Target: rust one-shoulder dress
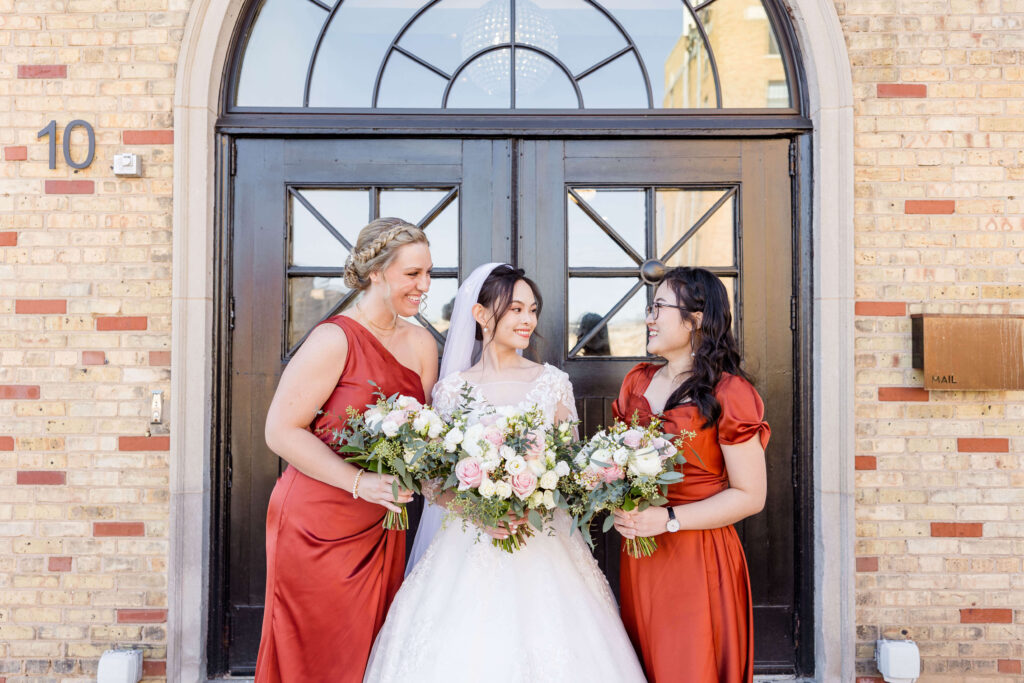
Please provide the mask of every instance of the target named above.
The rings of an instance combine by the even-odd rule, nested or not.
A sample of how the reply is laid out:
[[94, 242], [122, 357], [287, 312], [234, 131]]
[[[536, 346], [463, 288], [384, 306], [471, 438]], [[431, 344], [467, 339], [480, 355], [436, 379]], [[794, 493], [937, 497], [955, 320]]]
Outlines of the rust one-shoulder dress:
[[[665, 533], [657, 536], [658, 550], [650, 557], [635, 559], [621, 552], [621, 617], [642, 660], [649, 683], [750, 683], [753, 678], [753, 628], [749, 576], [744, 553], [733, 525], [722, 528]], [[771, 430], [763, 418], [763, 403], [753, 386], [744, 379], [726, 373], [714, 391], [723, 411], [717, 427], [702, 429], [704, 420], [693, 403], [677, 406], [660, 415], [665, 432], [693, 431], [698, 434], [692, 444], [701, 459], [689, 454], [681, 470], [685, 476], [682, 482], [669, 487], [669, 504], [674, 506], [705, 499], [729, 487], [721, 445], [740, 444], [756, 436], [766, 447]], [[645, 425], [653, 415], [644, 394], [659, 366], [645, 362], [634, 367], [626, 377], [613, 409], [617, 418], [628, 421], [636, 411]]]
[[[272, 491], [266, 525], [267, 583], [263, 626], [255, 678], [256, 683], [360, 683], [375, 637], [404, 578], [405, 532], [382, 529], [385, 507], [354, 498], [351, 493], [306, 476], [289, 466]], [[310, 429], [326, 441], [332, 428], [340, 426], [349, 406], [362, 410], [374, 401], [372, 379], [386, 395], [401, 393], [425, 401], [419, 374], [404, 366], [364, 327], [347, 316], [335, 316], [321, 323], [339, 325], [348, 339], [348, 354], [339, 382]]]

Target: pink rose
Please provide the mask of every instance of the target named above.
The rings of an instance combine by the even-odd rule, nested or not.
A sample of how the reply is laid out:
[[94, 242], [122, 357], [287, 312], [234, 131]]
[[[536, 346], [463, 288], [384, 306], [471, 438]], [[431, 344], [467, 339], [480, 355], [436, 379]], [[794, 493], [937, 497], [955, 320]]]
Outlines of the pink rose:
[[465, 490], [479, 486], [483, 477], [483, 470], [479, 461], [474, 458], [464, 458], [457, 463], [455, 469], [455, 473], [459, 483], [459, 490]]
[[503, 435], [501, 434], [500, 430], [494, 429], [488, 429], [484, 435], [484, 439], [496, 446], [502, 445], [504, 441]]
[[511, 478], [511, 487], [516, 496], [521, 500], [525, 499], [536, 490], [538, 480], [531, 470], [527, 468]]
[[625, 476], [623, 469], [618, 465], [614, 464], [603, 469], [602, 475], [604, 483], [611, 483], [615, 481], [623, 479]]
[[643, 433], [638, 430], [630, 429], [623, 434], [622, 443], [629, 448], [635, 449], [640, 446], [643, 435]]
[[538, 429], [534, 429], [526, 435], [527, 447], [524, 456], [525, 460], [539, 460], [545, 454], [546, 448], [546, 440], [544, 432]]

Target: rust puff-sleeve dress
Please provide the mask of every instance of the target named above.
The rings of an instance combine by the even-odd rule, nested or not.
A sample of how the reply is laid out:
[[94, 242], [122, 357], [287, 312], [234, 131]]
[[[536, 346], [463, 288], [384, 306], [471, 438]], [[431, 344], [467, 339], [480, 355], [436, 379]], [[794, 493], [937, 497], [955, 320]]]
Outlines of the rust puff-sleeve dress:
[[[405, 532], [382, 529], [385, 507], [352, 497], [351, 493], [306, 476], [293, 467], [288, 467], [271, 494], [266, 525], [267, 579], [264, 620], [255, 678], [256, 683], [354, 683], [362, 680], [369, 653], [389, 607], [403, 580], [405, 557]], [[335, 316], [322, 323], [340, 326], [348, 339], [348, 354], [339, 382], [310, 428], [326, 442], [333, 427], [339, 427], [349, 405], [361, 409], [375, 401], [371, 378], [386, 395], [401, 393], [425, 401], [419, 374], [404, 366], [365, 328], [347, 316]]]
[[[642, 660], [649, 683], [751, 683], [753, 676], [753, 628], [749, 576], [744, 553], [733, 525], [711, 530], [685, 530], [657, 535], [658, 550], [650, 557], [635, 559], [622, 551], [620, 579], [622, 620]], [[743, 443], [756, 435], [766, 447], [771, 432], [763, 417], [763, 403], [753, 386], [741, 377], [725, 374], [714, 391], [723, 411], [717, 427], [702, 429], [704, 420], [693, 403], [670, 408], [662, 415], [664, 431], [679, 434], [683, 429], [698, 433], [692, 444], [701, 459], [688, 452], [682, 481], [669, 487], [669, 504], [674, 506], [705, 499], [729, 487], [721, 446]], [[653, 415], [644, 394], [659, 366], [644, 362], [628, 373], [613, 408], [616, 417], [628, 421], [636, 411], [645, 425]]]

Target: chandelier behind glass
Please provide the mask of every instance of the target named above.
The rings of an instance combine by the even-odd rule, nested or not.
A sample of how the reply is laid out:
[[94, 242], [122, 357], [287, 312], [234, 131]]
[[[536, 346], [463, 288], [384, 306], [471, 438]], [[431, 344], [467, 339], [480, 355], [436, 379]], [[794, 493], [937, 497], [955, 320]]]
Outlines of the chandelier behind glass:
[[[554, 25], [545, 12], [530, 0], [490, 0], [475, 13], [465, 27], [461, 44], [461, 56], [465, 59], [480, 50], [490, 46], [510, 43], [510, 2], [516, 2], [516, 43], [535, 46], [557, 56], [558, 36]], [[507, 86], [509, 78], [510, 52], [507, 48], [484, 54], [465, 69], [471, 80], [489, 95], [493, 95]], [[516, 90], [520, 93], [530, 93], [538, 89], [549, 77], [554, 67], [550, 60], [531, 50], [516, 49]]]

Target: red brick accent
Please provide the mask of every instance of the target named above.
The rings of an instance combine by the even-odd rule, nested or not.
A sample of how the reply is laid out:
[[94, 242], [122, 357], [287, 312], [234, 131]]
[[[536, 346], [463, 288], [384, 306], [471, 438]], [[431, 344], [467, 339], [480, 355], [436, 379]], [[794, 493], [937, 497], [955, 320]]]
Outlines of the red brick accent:
[[997, 662], [997, 669], [999, 673], [1020, 674], [1022, 671], [1021, 660], [1017, 660], [999, 659]]
[[879, 83], [877, 86], [877, 97], [882, 98], [922, 98], [927, 97], [927, 86], [924, 84], [909, 84], [899, 83], [887, 84]]
[[957, 448], [958, 452], [968, 452], [1009, 453], [1009, 447], [1008, 438], [957, 438]]
[[36, 385], [0, 385], [0, 400], [7, 399], [39, 399], [40, 395], [40, 387]]
[[17, 471], [17, 478], [16, 480], [18, 485], [64, 485], [66, 482], [66, 473], [63, 471], [47, 470], [39, 471], [23, 471]]
[[45, 183], [45, 194], [94, 194], [95, 190], [94, 181], [90, 180], [47, 180]]
[[22, 79], [41, 78], [67, 78], [67, 65], [18, 65], [17, 77]]
[[879, 387], [878, 392], [878, 400], [883, 401], [910, 401], [927, 402], [929, 399], [929, 392], [925, 389], [913, 387]]
[[173, 130], [166, 129], [160, 130], [123, 130], [123, 144], [130, 145], [138, 144], [141, 145], [150, 145], [173, 144]]
[[855, 303], [855, 315], [868, 316], [896, 316], [900, 317], [906, 315], [906, 302], [875, 302], [863, 301]]
[[877, 572], [879, 567], [879, 557], [858, 557], [856, 560], [856, 572]]
[[162, 623], [166, 622], [167, 616], [167, 609], [119, 609], [117, 612], [117, 623]]
[[4, 148], [4, 159], [7, 161], [23, 161], [27, 160], [27, 146], [8, 146]]
[[152, 436], [148, 437], [134, 436], [121, 436], [119, 439], [119, 451], [169, 451], [169, 436]]
[[953, 214], [955, 211], [955, 200], [905, 200], [905, 214]]
[[153, 676], [166, 676], [166, 661], [156, 661], [148, 660], [143, 662], [143, 668], [142, 672], [144, 677]]
[[66, 572], [71, 570], [72, 561], [72, 557], [50, 557], [48, 561], [48, 567], [49, 571]]
[[150, 351], [149, 356], [149, 364], [152, 366], [169, 366], [171, 363], [171, 351]]
[[0, 436], [0, 451], [14, 451], [14, 441], [13, 437], [7, 436]]
[[955, 538], [976, 537], [982, 537], [983, 534], [982, 523], [949, 523], [933, 522], [931, 525], [931, 537], [951, 537]]
[[148, 319], [144, 317], [129, 317], [117, 316], [115, 317], [98, 317], [96, 320], [96, 329], [99, 331], [135, 331], [146, 330], [148, 325]]
[[17, 246], [17, 237], [18, 233], [13, 231], [5, 231], [0, 233], [0, 246]]
[[67, 310], [67, 300], [41, 300], [24, 299], [15, 301], [15, 314], [66, 314]]
[[865, 455], [863, 456], [855, 456], [855, 470], [877, 470], [876, 456], [869, 456]]
[[94, 522], [93, 527], [93, 536], [98, 537], [127, 537], [144, 536], [145, 532], [144, 522]]
[[960, 623], [999, 623], [1008, 624], [1012, 623], [1013, 617], [1013, 609], [993, 609], [971, 608], [965, 608], [960, 610]]
[[82, 365], [102, 365], [106, 364], [105, 352], [101, 351], [82, 351]]

